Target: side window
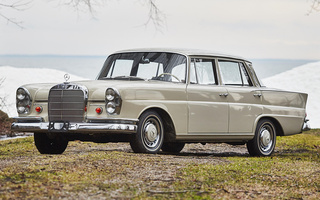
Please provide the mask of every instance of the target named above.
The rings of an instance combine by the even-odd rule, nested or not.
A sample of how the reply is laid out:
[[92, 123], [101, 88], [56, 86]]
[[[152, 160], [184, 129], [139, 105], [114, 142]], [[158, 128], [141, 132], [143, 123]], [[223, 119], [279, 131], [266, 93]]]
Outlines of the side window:
[[205, 84], [209, 85], [216, 84], [215, 68], [214, 64], [214, 60], [206, 59], [192, 59], [191, 61], [190, 82], [192, 83]]
[[231, 61], [221, 61], [219, 60], [218, 62], [219, 64], [222, 80], [223, 83], [227, 85], [235, 85], [248, 86], [252, 86], [252, 83], [248, 74], [243, 64], [244, 63], [240, 63]]

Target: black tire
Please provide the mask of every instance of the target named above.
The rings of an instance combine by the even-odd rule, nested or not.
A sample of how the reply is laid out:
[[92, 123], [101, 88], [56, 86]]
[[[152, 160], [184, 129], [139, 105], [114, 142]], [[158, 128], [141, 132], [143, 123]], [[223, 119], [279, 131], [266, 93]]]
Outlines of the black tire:
[[172, 153], [178, 153], [184, 148], [185, 144], [186, 143], [173, 142], [169, 142], [167, 143], [163, 143], [162, 148], [161, 147], [162, 151]]
[[59, 135], [57, 135], [53, 137], [47, 137], [49, 136], [45, 133], [34, 133], [34, 139], [36, 147], [41, 154], [62, 154], [65, 150], [66, 149], [68, 144], [68, 140], [64, 137]]
[[274, 125], [270, 120], [267, 119], [263, 119], [258, 122], [256, 129], [254, 138], [247, 143], [247, 147], [248, 151], [251, 156], [270, 156], [273, 152], [275, 148], [276, 142], [276, 129]]
[[137, 132], [133, 137], [130, 142], [131, 147], [134, 152], [137, 153], [158, 153], [162, 146], [164, 138], [163, 122], [160, 116], [157, 112], [153, 111], [147, 111], [141, 115], [139, 119], [138, 127]]

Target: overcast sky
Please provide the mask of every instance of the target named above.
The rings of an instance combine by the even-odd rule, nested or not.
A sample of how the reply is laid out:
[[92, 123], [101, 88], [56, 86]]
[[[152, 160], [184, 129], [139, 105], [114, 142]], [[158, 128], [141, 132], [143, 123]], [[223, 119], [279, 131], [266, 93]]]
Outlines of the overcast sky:
[[75, 11], [74, 8], [58, 4], [63, 0], [33, 0], [28, 9], [21, 11], [0, 9], [1, 13], [7, 16], [23, 22], [24, 30], [0, 18], [0, 54], [48, 54], [71, 55], [106, 55], [117, 50], [142, 47], [171, 47], [205, 49], [228, 53], [250, 58], [320, 59], [320, 12], [307, 15], [311, 5], [311, 0], [192, 0], [157, 0], [156, 4], [166, 17], [165, 25], [160, 32], [155, 30], [151, 22], [146, 28], [143, 24], [147, 21], [149, 9], [144, 0], [110, 0], [95, 9], [94, 17], [88, 13]]

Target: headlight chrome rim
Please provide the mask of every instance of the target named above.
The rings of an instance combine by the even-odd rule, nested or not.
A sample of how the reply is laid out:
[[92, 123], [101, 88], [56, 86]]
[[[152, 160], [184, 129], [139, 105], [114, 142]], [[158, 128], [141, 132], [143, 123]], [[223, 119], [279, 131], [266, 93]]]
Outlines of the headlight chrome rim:
[[32, 100], [31, 96], [29, 92], [26, 88], [22, 87], [20, 87], [17, 89], [16, 96], [16, 108], [18, 113], [21, 114], [27, 114], [31, 111], [30, 110], [32, 104]]
[[105, 103], [106, 101], [105, 107], [108, 115], [119, 115], [120, 113], [122, 101], [120, 94], [118, 90], [114, 88], [107, 88], [105, 92]]
[[26, 92], [23, 88], [19, 88], [17, 91], [17, 96], [16, 96], [18, 100], [24, 100], [26, 97]]

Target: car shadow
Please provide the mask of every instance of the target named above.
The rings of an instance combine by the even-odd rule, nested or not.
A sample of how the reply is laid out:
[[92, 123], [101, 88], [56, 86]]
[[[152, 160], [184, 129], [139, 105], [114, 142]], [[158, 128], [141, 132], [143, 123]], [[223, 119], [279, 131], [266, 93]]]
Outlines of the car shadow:
[[233, 152], [187, 152], [173, 153], [163, 152], [159, 152], [160, 155], [171, 155], [185, 157], [248, 157], [251, 156], [247, 153]]
[[[173, 153], [161, 151], [156, 154], [145, 154], [151, 156], [163, 156], [168, 155], [178, 157], [182, 157], [186, 158], [188, 157], [192, 158], [197, 157], [201, 158], [224, 157], [250, 157], [250, 156], [246, 149], [243, 145], [234, 146], [225, 144], [221, 145], [213, 145], [204, 147], [203, 145], [197, 145], [191, 146], [187, 145], [181, 152], [177, 153]], [[67, 152], [72, 153], [98, 152], [112, 152], [114, 151], [126, 153], [135, 154], [128, 143], [108, 143], [108, 145], [97, 144], [78, 142], [74, 142], [75, 145], [70, 145], [66, 150]]]

